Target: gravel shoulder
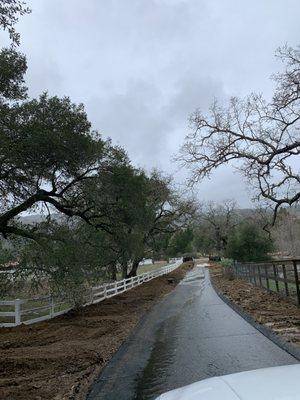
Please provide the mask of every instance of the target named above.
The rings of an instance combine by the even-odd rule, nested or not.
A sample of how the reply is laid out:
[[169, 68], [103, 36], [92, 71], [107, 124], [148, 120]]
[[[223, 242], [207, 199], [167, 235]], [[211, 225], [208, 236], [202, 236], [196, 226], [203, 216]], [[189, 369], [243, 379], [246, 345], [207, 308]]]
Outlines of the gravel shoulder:
[[300, 308], [294, 304], [274, 293], [270, 293], [262, 289], [240, 279], [229, 280], [222, 276], [221, 267], [218, 265], [211, 265], [210, 270], [211, 278], [215, 287], [231, 302], [239, 307], [247, 314], [251, 316], [257, 323], [266, 327], [281, 338], [300, 349]]
[[1, 328], [0, 357], [0, 398], [11, 400], [39, 399], [43, 400], [52, 399], [84, 399], [87, 391], [94, 379], [105, 366], [134, 328], [140, 319], [150, 307], [173, 289], [185, 275], [192, 266], [184, 265], [169, 274], [155, 279], [127, 292], [97, 304], [86, 307], [77, 311], [73, 311], [49, 321], [27, 326], [22, 326], [15, 328]]

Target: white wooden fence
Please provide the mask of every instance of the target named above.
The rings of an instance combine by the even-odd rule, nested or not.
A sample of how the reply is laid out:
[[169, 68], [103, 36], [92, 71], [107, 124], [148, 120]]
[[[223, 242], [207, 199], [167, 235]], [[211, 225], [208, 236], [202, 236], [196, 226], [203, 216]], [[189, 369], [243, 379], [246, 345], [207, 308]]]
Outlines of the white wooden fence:
[[[56, 302], [52, 296], [43, 297], [28, 299], [19, 299], [3, 301], [0, 301], [0, 320], [7, 319], [11, 320], [7, 322], [0, 322], [0, 327], [13, 327], [22, 324], [31, 324], [42, 321], [47, 320], [67, 312], [72, 308], [66, 301], [60, 301]], [[170, 272], [174, 270], [182, 263], [182, 259], [177, 259], [177, 261], [164, 267], [129, 278], [122, 280], [93, 287], [90, 288], [88, 295], [89, 299], [85, 305], [96, 304], [108, 298], [112, 297], [129, 290], [143, 283]], [[2, 311], [2, 309], [6, 309], [6, 311]]]

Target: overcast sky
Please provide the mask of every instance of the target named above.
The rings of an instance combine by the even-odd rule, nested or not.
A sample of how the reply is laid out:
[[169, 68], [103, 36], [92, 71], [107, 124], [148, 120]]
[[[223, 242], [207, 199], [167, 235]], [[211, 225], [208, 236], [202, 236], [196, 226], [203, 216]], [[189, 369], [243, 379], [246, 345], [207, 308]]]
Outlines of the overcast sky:
[[[22, 36], [22, 49], [28, 57], [28, 68], [27, 80], [31, 95], [36, 96], [46, 89], [50, 94], [69, 95], [74, 102], [83, 102], [94, 128], [124, 147], [135, 165], [149, 169], [157, 167], [173, 174], [178, 182], [183, 181], [185, 173], [177, 171], [178, 166], [171, 162], [171, 158], [178, 150], [188, 130], [188, 116], [196, 108], [206, 109], [214, 97], [224, 100], [232, 95], [244, 96], [253, 91], [263, 92], [267, 98], [272, 92], [272, 83], [269, 79], [270, 75], [280, 69], [281, 65], [274, 57], [275, 48], [286, 43], [294, 47], [300, 43], [300, 0], [83, 0], [27, 0], [28, 5], [33, 9], [32, 14], [21, 19], [18, 28]], [[229, 166], [221, 169], [212, 176], [211, 180], [202, 183], [196, 188], [200, 199], [219, 201], [223, 199], [234, 198], [244, 207], [250, 206], [250, 196], [243, 181]]]

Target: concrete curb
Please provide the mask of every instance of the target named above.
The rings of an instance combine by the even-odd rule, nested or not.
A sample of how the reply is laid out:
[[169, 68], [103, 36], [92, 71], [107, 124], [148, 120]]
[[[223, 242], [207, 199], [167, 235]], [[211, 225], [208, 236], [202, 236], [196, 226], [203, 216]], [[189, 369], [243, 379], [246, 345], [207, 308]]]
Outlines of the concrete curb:
[[234, 303], [226, 297], [223, 294], [215, 285], [210, 277], [210, 281], [214, 290], [221, 299], [244, 319], [249, 323], [256, 329], [282, 349], [291, 355], [300, 362], [300, 348], [299, 348], [292, 344], [287, 342], [287, 341], [275, 333], [269, 328], [256, 322], [254, 318], [247, 313], [239, 306]]

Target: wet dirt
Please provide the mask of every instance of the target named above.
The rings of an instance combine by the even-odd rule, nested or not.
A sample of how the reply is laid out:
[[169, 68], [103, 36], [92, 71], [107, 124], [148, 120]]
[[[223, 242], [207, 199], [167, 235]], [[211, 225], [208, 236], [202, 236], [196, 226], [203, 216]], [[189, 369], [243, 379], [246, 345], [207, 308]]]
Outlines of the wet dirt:
[[0, 328], [0, 398], [10, 400], [84, 399], [89, 386], [128, 336], [144, 313], [155, 303], [174, 288], [192, 266], [186, 265], [165, 276], [160, 277], [122, 294], [95, 305], [88, 306], [77, 311], [73, 311], [49, 321], [27, 326], [23, 325], [16, 328]]
[[241, 307], [244, 311], [250, 315], [259, 323], [265, 325], [275, 333], [279, 335], [289, 342], [300, 347], [300, 307], [292, 303], [287, 299], [281, 297], [275, 293], [270, 293], [265, 290], [240, 279], [229, 280], [223, 277], [220, 265], [210, 265], [210, 273], [215, 286], [231, 301]]

